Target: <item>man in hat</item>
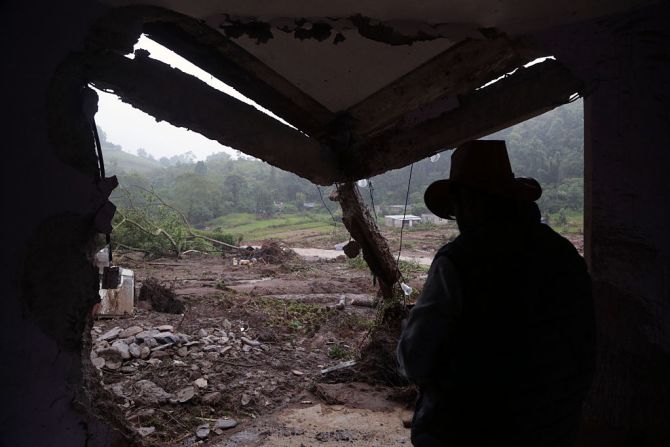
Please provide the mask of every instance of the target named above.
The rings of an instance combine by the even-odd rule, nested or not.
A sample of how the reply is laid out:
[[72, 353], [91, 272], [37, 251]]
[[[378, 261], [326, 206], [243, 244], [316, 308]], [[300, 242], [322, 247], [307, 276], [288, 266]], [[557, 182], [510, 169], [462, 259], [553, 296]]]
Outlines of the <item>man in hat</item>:
[[591, 383], [594, 365], [594, 318], [589, 275], [583, 259], [569, 242], [540, 221], [540, 212], [535, 202], [541, 195], [541, 186], [533, 179], [516, 178], [512, 172], [504, 141], [470, 141], [452, 154], [450, 178], [430, 184], [424, 196], [427, 207], [438, 216], [456, 220], [461, 234], [437, 252], [422, 293], [409, 315], [398, 346], [399, 370], [419, 386], [419, 395], [412, 424], [412, 441], [415, 446], [568, 446], [574, 444], [579, 428], [582, 404]]

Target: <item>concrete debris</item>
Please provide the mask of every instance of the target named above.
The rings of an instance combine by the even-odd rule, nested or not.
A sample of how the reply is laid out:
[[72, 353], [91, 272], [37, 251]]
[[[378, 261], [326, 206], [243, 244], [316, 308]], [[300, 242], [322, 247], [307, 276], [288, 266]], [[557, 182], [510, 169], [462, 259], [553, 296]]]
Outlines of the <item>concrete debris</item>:
[[105, 359], [101, 357], [96, 357], [91, 360], [93, 365], [98, 369], [100, 369], [105, 366]]
[[198, 426], [196, 430], [196, 436], [200, 439], [204, 439], [208, 437], [210, 432], [210, 428], [208, 424], [205, 424]]
[[123, 339], [136, 336], [136, 335], [144, 330], [141, 327], [137, 326], [132, 326], [123, 330], [118, 334], [118, 338]]
[[139, 358], [140, 357], [142, 353], [142, 349], [139, 345], [135, 343], [131, 343], [128, 347], [129, 352], [131, 356], [135, 358]]
[[250, 338], [242, 336], [241, 339], [245, 344], [252, 346], [258, 346], [261, 344], [260, 342], [255, 340], [251, 340]]
[[184, 403], [190, 401], [195, 395], [195, 388], [192, 386], [187, 386], [177, 392], [176, 400], [180, 403]]
[[162, 388], [150, 380], [140, 380], [134, 384], [135, 396], [136, 399], [149, 404], [158, 404], [167, 402], [175, 397], [173, 394], [167, 392]]
[[203, 378], [199, 378], [194, 381], [195, 386], [196, 386], [201, 389], [206, 388], [208, 384], [208, 383], [207, 379]]
[[159, 325], [161, 326], [157, 326], [156, 329], [161, 332], [172, 332], [174, 331], [174, 327], [171, 325]]
[[352, 360], [348, 361], [342, 362], [334, 366], [326, 368], [321, 370], [321, 374], [328, 374], [328, 373], [342, 369], [348, 368], [352, 367], [356, 365], [356, 361], [355, 360]]
[[97, 341], [106, 341], [115, 339], [121, 332], [123, 330], [119, 327], [116, 327], [106, 332], [102, 335], [97, 338]]
[[122, 359], [128, 359], [132, 356], [131, 355], [129, 351], [129, 346], [124, 341], [118, 340], [112, 343], [112, 348], [119, 352], [120, 355]]
[[217, 429], [223, 430], [233, 428], [237, 425], [237, 422], [233, 419], [228, 419], [220, 418], [222, 419], [218, 419], [215, 423], [214, 428]]

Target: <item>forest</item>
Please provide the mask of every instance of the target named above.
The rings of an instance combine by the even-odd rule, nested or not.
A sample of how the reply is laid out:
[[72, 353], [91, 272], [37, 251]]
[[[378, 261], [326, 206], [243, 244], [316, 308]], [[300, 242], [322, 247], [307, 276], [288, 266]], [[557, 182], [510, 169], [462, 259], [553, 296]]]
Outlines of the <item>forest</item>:
[[[222, 151], [198, 162], [190, 151], [175, 156], [156, 159], [143, 148], [135, 156], [109, 141], [103, 129], [99, 130], [107, 171], [119, 177], [120, 187], [112, 197], [119, 208], [116, 220], [117, 224], [123, 220], [134, 222], [133, 227], [154, 234], [165, 228], [172, 220], [176, 233], [187, 231], [176, 229], [186, 221], [193, 231], [210, 228], [222, 216], [247, 213], [260, 218], [298, 213], [325, 212], [322, 197], [330, 208], [336, 208], [326, 199], [330, 188], [319, 188], [307, 180], [240, 153], [236, 157]], [[506, 140], [514, 175], [534, 177], [542, 184], [543, 194], [538, 203], [545, 217], [551, 216], [555, 224], [566, 224], [566, 215], [581, 217], [583, 202], [583, 101], [576, 101], [487, 137]], [[426, 211], [422, 195], [428, 185], [435, 180], [448, 177], [451, 151], [446, 151], [441, 154], [366, 180], [366, 186], [359, 185], [361, 193], [367, 202], [376, 206], [403, 205], [408, 196], [408, 213], [419, 214]], [[232, 236], [218, 235], [231, 243]]]

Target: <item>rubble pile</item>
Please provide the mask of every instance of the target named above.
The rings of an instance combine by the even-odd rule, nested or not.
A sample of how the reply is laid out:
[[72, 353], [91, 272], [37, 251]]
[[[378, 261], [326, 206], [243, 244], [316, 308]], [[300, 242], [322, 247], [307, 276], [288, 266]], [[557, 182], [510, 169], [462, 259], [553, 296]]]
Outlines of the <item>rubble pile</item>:
[[289, 366], [291, 361], [281, 361], [287, 354], [290, 358], [295, 350], [292, 346], [271, 346], [255, 339], [251, 334], [246, 323], [223, 320], [217, 328], [201, 328], [189, 334], [176, 331], [172, 325], [166, 324], [147, 328], [135, 325], [124, 328], [117, 326], [105, 331], [96, 325], [92, 332], [94, 344], [90, 355], [91, 361], [100, 373], [103, 385], [113, 393], [126, 416], [141, 436], [170, 436], [170, 419], [160, 422], [163, 416], [175, 417], [172, 413], [181, 414], [181, 425], [189, 424], [194, 443], [235, 426], [237, 422], [224, 416], [239, 413], [246, 415], [285, 404], [288, 400], [286, 390], [295, 386], [296, 376]]
[[289, 248], [283, 246], [278, 241], [272, 240], [268, 240], [263, 242], [260, 248], [255, 255], [256, 259], [260, 259], [270, 264], [280, 264], [297, 257], [296, 253]]

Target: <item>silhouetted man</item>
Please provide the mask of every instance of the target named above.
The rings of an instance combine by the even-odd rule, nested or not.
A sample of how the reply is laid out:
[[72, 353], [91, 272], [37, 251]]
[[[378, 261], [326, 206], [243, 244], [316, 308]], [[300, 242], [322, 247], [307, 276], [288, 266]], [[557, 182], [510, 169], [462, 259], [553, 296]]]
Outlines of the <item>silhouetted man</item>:
[[423, 292], [411, 312], [398, 345], [399, 369], [421, 389], [412, 424], [412, 443], [417, 446], [569, 446], [574, 444], [579, 427], [582, 403], [591, 383], [594, 359], [594, 319], [589, 276], [584, 262], [571, 243], [540, 222], [540, 213], [535, 201], [542, 195], [540, 185], [533, 179], [514, 178], [503, 141], [472, 141], [453, 152], [449, 179], [437, 181], [429, 186], [424, 197], [427, 207], [439, 217], [456, 219], [461, 235], [438, 251], [432, 264]]

